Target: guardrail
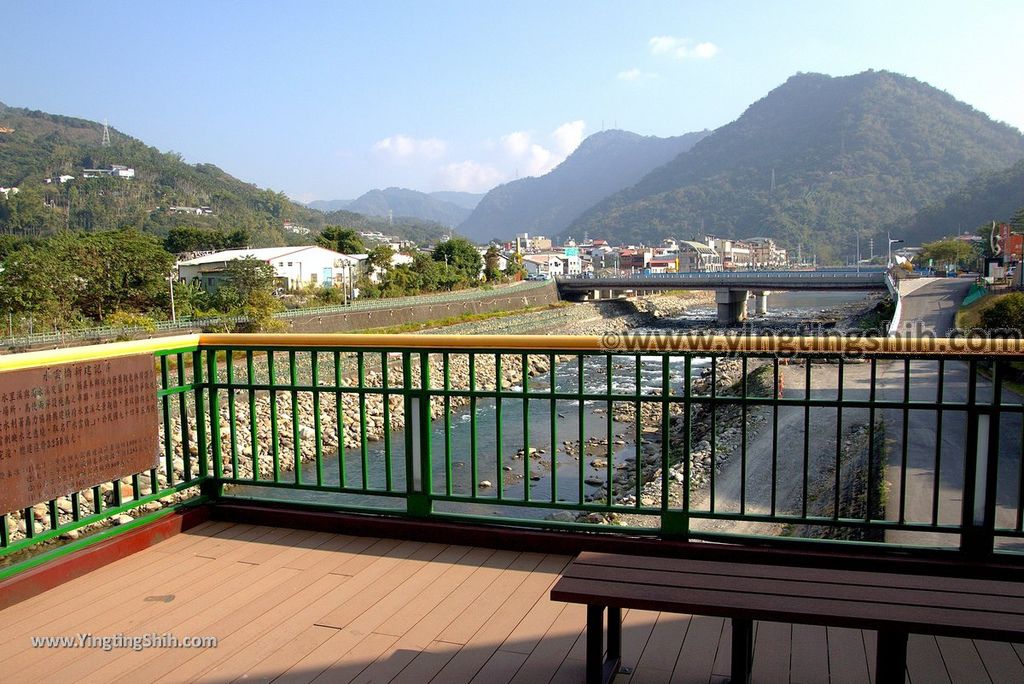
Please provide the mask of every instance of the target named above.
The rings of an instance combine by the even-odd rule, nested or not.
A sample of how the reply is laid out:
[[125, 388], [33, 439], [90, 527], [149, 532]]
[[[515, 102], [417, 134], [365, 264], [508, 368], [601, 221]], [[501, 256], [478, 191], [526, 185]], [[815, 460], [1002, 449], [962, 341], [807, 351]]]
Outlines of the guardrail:
[[[467, 301], [505, 294], [513, 295], [545, 286], [544, 282], [523, 282], [515, 286], [497, 289], [476, 288], [447, 293], [416, 295], [406, 297], [373, 299], [357, 299], [345, 304], [328, 306], [291, 309], [276, 313], [273, 317], [284, 319], [306, 316], [383, 310], [428, 304], [443, 304]], [[77, 341], [110, 339], [125, 335], [145, 334], [151, 331], [139, 326], [99, 326], [90, 328], [13, 336], [0, 337], [0, 346], [12, 348], [60, 344]], [[248, 318], [243, 316], [233, 317], [182, 318], [177, 321], [157, 321], [153, 330], [162, 332], [195, 330], [213, 326], [233, 325], [248, 322]]]
[[583, 274], [566, 276], [556, 276], [556, 282], [574, 282], [584, 280], [634, 280], [713, 279], [726, 281], [733, 280], [765, 279], [770, 280], [798, 279], [802, 278], [831, 280], [842, 279], [880, 282], [885, 274], [881, 271], [862, 272], [850, 271], [734, 271], [690, 272], [644, 273], [616, 276], [591, 276]]
[[673, 336], [635, 337], [380, 335], [209, 335], [152, 341], [2, 357], [0, 370], [117, 354], [153, 352], [161, 417], [160, 466], [2, 517], [0, 555], [10, 560], [18, 551], [122, 514], [145, 514], [129, 524], [199, 501], [284, 502], [304, 506], [542, 527], [657, 535], [676, 538], [816, 544], [838, 541], [936, 547], [973, 557], [1011, 554], [1024, 540], [1024, 471], [1021, 467], [1024, 402], [1004, 382], [1024, 358], [1021, 341]]

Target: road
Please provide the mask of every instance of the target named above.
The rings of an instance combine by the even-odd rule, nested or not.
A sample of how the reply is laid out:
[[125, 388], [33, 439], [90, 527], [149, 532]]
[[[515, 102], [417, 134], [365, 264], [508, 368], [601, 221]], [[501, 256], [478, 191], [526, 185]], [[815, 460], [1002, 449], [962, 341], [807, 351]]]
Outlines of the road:
[[965, 278], [923, 278], [918, 280], [904, 280], [900, 282], [900, 288], [902, 303], [902, 314], [898, 334], [909, 334], [915, 336], [929, 334], [945, 337], [955, 326], [955, 316], [959, 306], [972, 284], [972, 280]]
[[[906, 393], [912, 401], [938, 402], [940, 389], [943, 411], [888, 409], [875, 411], [874, 420], [885, 424], [888, 463], [885, 476], [889, 484], [885, 518], [930, 524], [934, 522], [956, 524], [961, 518], [967, 427], [968, 365], [961, 361], [946, 361], [940, 369], [938, 361], [912, 361], [908, 382], [903, 361], [879, 361], [876, 365], [875, 398], [901, 402]], [[738, 455], [725, 464], [715, 483], [715, 507], [726, 512], [738, 510], [742, 484], [747, 510], [760, 513], [769, 511], [773, 488], [779, 512], [797, 514], [802, 509], [804, 494], [803, 443], [808, 442], [807, 480], [827, 483], [833, 476], [837, 438], [848, 439], [852, 431], [863, 428], [871, 422], [867, 408], [811, 408], [785, 407], [779, 409], [779, 453], [773, 485], [771, 457], [773, 438], [770, 421], [749, 437], [745, 476]], [[952, 279], [933, 279], [914, 282], [903, 303], [905, 325], [901, 329], [916, 336], [931, 334], [945, 337], [971, 281]], [[1021, 454], [1021, 414], [1004, 414], [998, 427], [997, 522], [999, 526], [1013, 526], [1017, 512]], [[811, 387], [806, 389], [804, 363], [782, 367], [786, 397], [836, 399], [839, 382], [837, 364], [814, 364]], [[871, 364], [847, 362], [843, 369], [843, 399], [867, 400], [871, 392]], [[894, 532], [885, 536], [888, 542], [915, 545], [957, 545], [957, 536], [918, 532]], [[696, 523], [696, 529], [752, 534], [778, 534], [780, 526], [722, 521]], [[976, 387], [978, 402], [991, 401], [992, 383], [979, 375]], [[1022, 397], [1004, 388], [1001, 400], [1004, 404], [1022, 404]], [[695, 509], [707, 509], [711, 493], [704, 491], [694, 497]], [[832, 511], [815, 510], [814, 491], [808, 492], [808, 510], [829, 515]], [[907, 480], [900, 479], [905, 464]]]

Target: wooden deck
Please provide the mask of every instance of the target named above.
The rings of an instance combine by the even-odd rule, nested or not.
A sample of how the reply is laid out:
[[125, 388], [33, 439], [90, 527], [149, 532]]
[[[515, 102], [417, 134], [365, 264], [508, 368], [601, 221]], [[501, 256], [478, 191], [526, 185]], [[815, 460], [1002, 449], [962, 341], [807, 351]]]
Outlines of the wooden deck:
[[[583, 674], [585, 606], [550, 602], [547, 592], [570, 557], [210, 522], [0, 612], [0, 680], [24, 682], [59, 681], [193, 682], [268, 681], [285, 682], [524, 682], [581, 682]], [[730, 630], [724, 619], [630, 611], [624, 615], [624, 665], [632, 670], [616, 682], [724, 682], [727, 676]], [[874, 634], [852, 630], [757, 623], [753, 677], [764, 682], [869, 682]], [[1024, 647], [1000, 643], [911, 636], [908, 679], [913, 682], [1024, 682]], [[218, 637], [216, 649], [112, 649], [32, 648], [31, 636], [75, 636], [86, 633], [98, 636], [157, 634]]]

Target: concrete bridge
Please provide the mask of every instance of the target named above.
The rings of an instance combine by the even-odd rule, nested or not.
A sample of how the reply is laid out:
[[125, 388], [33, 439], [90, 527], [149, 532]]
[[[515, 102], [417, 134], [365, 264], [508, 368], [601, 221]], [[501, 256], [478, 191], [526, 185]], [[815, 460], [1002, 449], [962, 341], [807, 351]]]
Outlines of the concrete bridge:
[[767, 297], [773, 291], [886, 290], [885, 271], [860, 272], [843, 270], [823, 270], [818, 271], [756, 271], [708, 273], [698, 272], [600, 277], [560, 277], [556, 279], [560, 298], [579, 301], [649, 294], [661, 290], [715, 289], [718, 312], [718, 322], [723, 325], [730, 325], [746, 320], [748, 299], [754, 298], [755, 312], [762, 315], [767, 313]]

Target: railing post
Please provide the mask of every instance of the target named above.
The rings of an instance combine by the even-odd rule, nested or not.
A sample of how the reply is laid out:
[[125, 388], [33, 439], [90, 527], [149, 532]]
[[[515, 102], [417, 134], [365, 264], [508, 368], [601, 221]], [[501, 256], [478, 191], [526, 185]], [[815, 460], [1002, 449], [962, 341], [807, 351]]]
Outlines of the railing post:
[[429, 364], [429, 353], [420, 354], [421, 369], [420, 388], [415, 388], [412, 381], [412, 352], [406, 351], [402, 353], [403, 363], [403, 384], [405, 392], [405, 416], [406, 420], [405, 443], [407, 510], [408, 514], [415, 517], [428, 517], [432, 514], [430, 452], [431, 445], [430, 434], [431, 426], [429, 389], [430, 385]]
[[660, 527], [662, 538], [685, 539], [689, 536], [689, 518], [691, 475], [690, 452], [690, 429], [691, 357], [688, 353], [684, 358], [684, 374], [683, 459], [684, 475], [682, 504], [681, 508], [671, 508], [669, 503], [671, 482], [668, 476], [670, 466], [671, 438], [670, 425], [671, 421], [670, 396], [671, 392], [670, 363], [670, 354], [665, 353], [662, 358], [662, 483]]
[[[207, 463], [204, 435], [205, 419], [197, 415], [197, 422], [199, 433], [200, 467], [200, 476], [203, 478], [200, 487], [201, 494], [213, 499], [220, 498], [223, 492], [222, 477], [222, 458], [219, 407], [219, 392], [217, 386], [217, 363], [215, 350], [211, 349], [206, 351], [207, 375], [206, 388], [209, 394], [210, 436], [212, 443], [213, 475], [211, 477]], [[201, 386], [197, 393], [197, 414], [201, 408], [200, 398], [203, 390]], [[202, 357], [203, 350], [200, 348], [198, 355]]]
[[1000, 406], [1002, 388], [1002, 364], [998, 360], [993, 363], [992, 374], [992, 399], [989, 405], [979, 405], [977, 401], [977, 360], [969, 361], [967, 415], [967, 430], [963, 492], [961, 552], [973, 559], [983, 559], [994, 554], [996, 494], [999, 452]]

